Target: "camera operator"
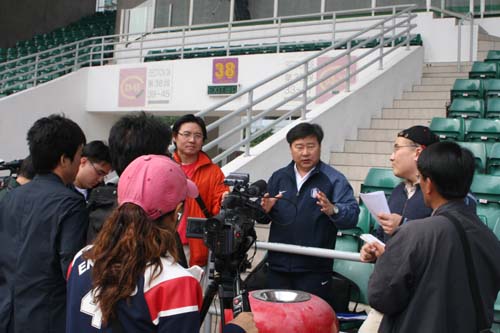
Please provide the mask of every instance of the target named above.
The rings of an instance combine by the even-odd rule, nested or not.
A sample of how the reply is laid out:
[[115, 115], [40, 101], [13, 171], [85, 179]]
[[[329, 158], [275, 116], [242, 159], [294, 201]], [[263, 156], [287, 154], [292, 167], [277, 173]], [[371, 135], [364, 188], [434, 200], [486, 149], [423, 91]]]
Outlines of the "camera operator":
[[[262, 200], [262, 208], [270, 214], [272, 221], [269, 238], [269, 242], [274, 242], [334, 249], [336, 237], [338, 228], [351, 228], [356, 225], [359, 212], [359, 208], [350, 185], [344, 175], [320, 160], [321, 144], [323, 132], [318, 124], [301, 123], [290, 130], [287, 134], [287, 139], [293, 160], [289, 165], [273, 173], [268, 183], [268, 192]], [[269, 288], [302, 290], [317, 295], [330, 303], [330, 291], [333, 260], [329, 259], [275, 252], [269, 252], [269, 265], [268, 284]], [[277, 200], [283, 197], [287, 200]]]
[[[114, 331], [140, 332], [199, 332], [200, 326], [199, 312], [202, 302], [202, 291], [197, 279], [177, 263], [176, 228], [183, 214], [184, 200], [198, 196], [196, 185], [186, 177], [180, 166], [166, 156], [148, 155], [139, 157], [129, 164], [120, 177], [118, 184], [118, 206], [104, 225], [93, 245], [85, 248], [76, 255], [69, 272], [68, 281], [67, 333]], [[222, 330], [226, 333], [257, 332], [251, 314], [244, 312]]]
[[6, 194], [13, 189], [25, 184], [32, 180], [35, 176], [35, 172], [33, 166], [31, 157], [30, 155], [23, 159], [16, 178], [12, 176], [8, 177], [8, 181], [6, 186], [0, 190], [0, 202]]

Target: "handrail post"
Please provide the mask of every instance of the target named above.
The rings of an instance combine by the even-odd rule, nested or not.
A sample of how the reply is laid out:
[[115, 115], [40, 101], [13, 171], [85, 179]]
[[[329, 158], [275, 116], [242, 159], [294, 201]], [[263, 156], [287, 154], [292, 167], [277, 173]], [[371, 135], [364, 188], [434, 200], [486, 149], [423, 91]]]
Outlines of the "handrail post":
[[33, 86], [36, 86], [37, 84], [37, 76], [39, 60], [39, 53], [37, 53], [35, 57], [34, 79]]
[[396, 32], [396, 19], [395, 15], [396, 13], [396, 9], [395, 5], [392, 9], [393, 20], [392, 21], [393, 26], [392, 29], [392, 37], [393, 39], [391, 45], [393, 48], [395, 45], [395, 39], [394, 39]]
[[376, 4], [376, 0], [371, 0], [371, 16], [375, 16], [375, 9], [377, 5]]
[[337, 13], [333, 12], [332, 17], [332, 46], [335, 42], [336, 26], [336, 14]]
[[245, 143], [246, 141], [245, 148], [245, 156], [249, 156], [250, 155], [251, 135], [252, 113], [253, 105], [253, 94], [254, 90], [250, 90], [248, 94], [248, 100], [249, 106], [247, 109], [247, 120], [248, 124], [246, 128], [246, 134]]
[[443, 10], [445, 9], [445, 0], [441, 0], [441, 18], [444, 18], [444, 14]]
[[184, 57], [185, 40], [185, 37], [186, 31], [184, 26], [182, 29], [182, 35], [181, 52], [181, 59], [185, 58]]
[[[411, 27], [411, 22], [412, 21], [408, 20], [407, 30], [406, 39], [406, 49], [407, 51], [410, 50], [410, 41], [411, 33], [410, 35]], [[410, 15], [407, 17], [410, 17], [411, 13], [407, 14]]]
[[347, 52], [348, 50], [347, 57], [346, 78], [346, 87], [345, 91], [348, 92], [350, 92], [350, 74], [351, 60], [352, 62], [351, 55], [351, 40], [349, 40], [347, 44]]
[[485, 0], [480, 0], [480, 17], [481, 19], [484, 18], [485, 8]]
[[228, 26], [227, 43], [226, 55], [229, 56], [230, 54], [231, 37], [232, 22], [229, 22]]
[[139, 55], [140, 57], [140, 61], [141, 63], [144, 62], [143, 55], [143, 42], [144, 38], [141, 37], [140, 40], [140, 51], [139, 49], [140, 55]]
[[303, 89], [303, 107], [301, 111], [301, 119], [305, 120], [306, 119], [307, 103], [307, 89], [309, 72], [308, 67], [308, 63], [310, 62], [306, 62], [304, 65], [304, 70]]
[[281, 36], [282, 23], [281, 18], [282, 17], [278, 18], [278, 34], [277, 49], [277, 53], [280, 53]]
[[461, 72], [461, 28], [463, 21], [464, 20], [460, 19], [458, 25], [458, 35], [457, 48], [458, 46], [457, 55], [457, 71], [460, 72]]
[[76, 45], [75, 54], [74, 67], [74, 71], [78, 70], [77, 69], [78, 60], [79, 46], [79, 41]]
[[383, 70], [383, 55], [384, 51], [383, 49], [385, 40], [384, 39], [384, 23], [382, 23], [381, 26], [381, 30], [379, 47], [380, 51], [379, 52], [379, 70]]
[[474, 28], [474, 15], [475, 14], [471, 13], [470, 28], [470, 48], [469, 61], [472, 65], [473, 59], [473, 44], [474, 40], [473, 36]]

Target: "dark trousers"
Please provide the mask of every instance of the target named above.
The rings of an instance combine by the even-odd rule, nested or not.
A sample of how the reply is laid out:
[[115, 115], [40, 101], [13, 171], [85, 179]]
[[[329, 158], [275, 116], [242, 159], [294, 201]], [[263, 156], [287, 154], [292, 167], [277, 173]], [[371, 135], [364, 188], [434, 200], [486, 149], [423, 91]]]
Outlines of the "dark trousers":
[[268, 276], [268, 288], [273, 289], [287, 289], [304, 291], [315, 295], [321, 298], [331, 305], [331, 290], [332, 272], [282, 272], [269, 269]]

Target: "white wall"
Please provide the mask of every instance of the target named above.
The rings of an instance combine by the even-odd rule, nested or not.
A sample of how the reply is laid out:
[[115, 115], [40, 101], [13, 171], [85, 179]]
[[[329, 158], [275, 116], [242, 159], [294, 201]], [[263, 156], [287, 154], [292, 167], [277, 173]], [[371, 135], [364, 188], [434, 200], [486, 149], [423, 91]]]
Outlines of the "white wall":
[[[367, 77], [353, 85], [350, 93], [341, 93], [332, 102], [318, 108], [307, 114], [307, 121], [320, 124], [324, 131], [325, 135], [322, 145], [321, 160], [329, 162], [331, 150], [342, 151], [345, 139], [356, 139], [357, 129], [361, 127], [368, 127], [372, 116], [380, 116], [382, 108], [392, 104], [393, 99], [399, 98], [404, 90], [408, 90], [411, 86], [420, 82], [424, 55], [424, 48], [414, 48], [409, 51], [402, 50], [382, 71], [372, 72], [372, 77]], [[240, 156], [223, 167], [223, 171], [226, 175], [232, 172], [239, 172], [250, 173], [253, 182], [259, 179], [268, 179], [274, 171], [286, 165], [291, 159], [288, 144], [286, 140], [286, 133], [301, 121], [297, 121], [282, 129], [274, 135], [250, 150], [250, 156]]]
[[500, 18], [496, 17], [492, 17], [490, 18], [476, 19], [475, 22], [488, 32], [488, 34], [495, 36], [500, 37]]
[[79, 124], [85, 132], [88, 141], [95, 139], [107, 139], [107, 132], [119, 115], [107, 115], [87, 113], [85, 109], [87, 90], [87, 77], [88, 69], [83, 69], [45, 84], [7, 97], [0, 100], [0, 115], [1, 119], [0, 126], [0, 158], [6, 160], [24, 158], [28, 153], [26, 138], [27, 131], [37, 119], [55, 113], [62, 113]]

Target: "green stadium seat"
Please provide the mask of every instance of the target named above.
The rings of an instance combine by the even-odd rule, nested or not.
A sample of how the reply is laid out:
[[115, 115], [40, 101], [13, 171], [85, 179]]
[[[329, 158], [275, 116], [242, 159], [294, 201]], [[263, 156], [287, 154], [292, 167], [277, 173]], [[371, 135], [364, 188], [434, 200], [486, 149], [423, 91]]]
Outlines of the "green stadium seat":
[[491, 148], [491, 149], [488, 155], [486, 173], [492, 175], [500, 176], [500, 143], [495, 143]]
[[500, 50], [490, 50], [489, 52], [488, 50], [487, 56], [485, 60], [485, 62], [493, 62], [500, 63]]
[[500, 98], [489, 98], [487, 102], [486, 112], [485, 117], [488, 118], [500, 118]]
[[490, 79], [486, 80], [483, 80], [484, 84], [484, 95], [486, 100], [487, 100], [494, 97], [499, 98], [500, 98], [500, 79]]
[[[493, 203], [500, 204], [500, 177], [493, 175], [475, 174], [473, 180], [471, 187], [471, 192], [476, 196], [480, 203]], [[500, 209], [500, 206], [496, 207]], [[500, 213], [500, 210], [497, 212]]]
[[363, 203], [360, 203], [359, 208], [360, 208], [360, 212], [358, 218], [357, 228], [359, 228], [362, 232], [363, 233], [371, 233], [374, 223], [373, 223], [371, 214]]
[[394, 187], [398, 185], [402, 180], [394, 175], [392, 169], [388, 168], [371, 168], [366, 176], [364, 181], [361, 185], [360, 193], [365, 193], [379, 191], [384, 191], [386, 196], [390, 196]]
[[363, 232], [360, 228], [352, 228], [350, 229], [344, 229], [338, 230], [336, 239], [335, 250], [351, 252], [359, 252], [361, 244], [361, 241], [359, 237]]
[[456, 142], [461, 146], [469, 150], [474, 154], [476, 165], [476, 170], [474, 170], [478, 173], [485, 173], [486, 169], [487, 160], [486, 147], [484, 143], [480, 142]]
[[500, 204], [492, 202], [484, 203], [479, 202], [477, 205], [477, 214], [488, 227], [492, 230], [494, 230], [495, 226], [495, 225], [500, 217]]
[[485, 112], [484, 107], [484, 102], [482, 99], [470, 98], [454, 98], [449, 108], [448, 113], [448, 117], [476, 118], [480, 118], [484, 117]]
[[488, 151], [496, 141], [500, 141], [500, 119], [472, 119], [466, 135], [466, 141], [478, 142], [479, 141], [485, 142], [487, 146]]
[[[500, 217], [499, 217], [496, 222], [493, 228], [493, 231], [499, 240], [500, 240]], [[499, 300], [500, 299], [497, 299], [497, 303]], [[499, 308], [498, 310], [500, 310]]]
[[360, 290], [359, 298], [354, 299], [351, 301], [359, 302], [364, 304], [368, 304], [367, 290], [368, 288], [368, 281], [373, 271], [374, 265], [375, 264], [358, 262], [336, 259], [333, 266], [333, 270], [352, 280], [353, 282], [357, 284]]
[[498, 75], [498, 71], [497, 64], [493, 62], [474, 62], [472, 66], [471, 70], [469, 73], [469, 78], [472, 79], [476, 78], [485, 79], [490, 78], [494, 79], [495, 78], [499, 78]]
[[434, 117], [431, 122], [430, 126], [430, 130], [440, 137], [440, 140], [464, 141], [465, 135], [465, 123], [463, 118], [444, 118]]
[[478, 79], [457, 79], [455, 82], [451, 91], [451, 100], [458, 97], [466, 97], [483, 98], [484, 94], [483, 81]]
[[475, 174], [473, 180], [471, 187], [471, 191], [478, 200], [477, 211], [477, 215], [486, 217], [486, 223], [489, 228], [493, 230], [496, 222], [500, 216], [500, 176]]

